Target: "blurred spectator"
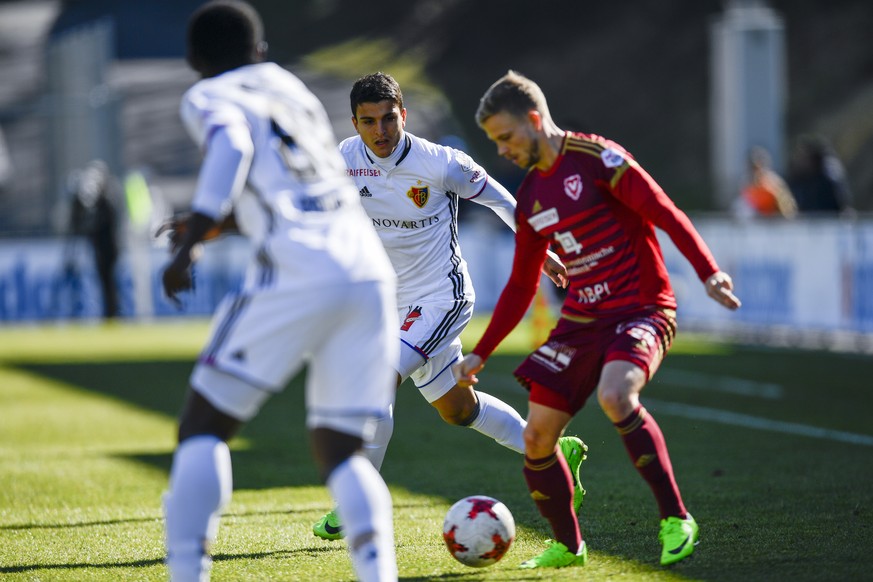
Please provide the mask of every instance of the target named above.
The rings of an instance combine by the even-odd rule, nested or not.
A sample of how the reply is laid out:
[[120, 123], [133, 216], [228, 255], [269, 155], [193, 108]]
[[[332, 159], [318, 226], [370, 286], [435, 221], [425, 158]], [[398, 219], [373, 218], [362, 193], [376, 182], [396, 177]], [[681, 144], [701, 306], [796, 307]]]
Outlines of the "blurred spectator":
[[13, 173], [13, 169], [11, 159], [2, 128], [0, 128], [0, 192], [4, 191], [10, 185]]
[[113, 318], [119, 316], [119, 300], [115, 277], [115, 269], [119, 253], [118, 238], [118, 225], [117, 192], [107, 164], [101, 160], [92, 160], [82, 170], [74, 172], [71, 176], [70, 185], [72, 197], [70, 219], [70, 229], [72, 234], [85, 237], [92, 247], [103, 299], [103, 318]]
[[800, 213], [843, 213], [851, 210], [850, 193], [844, 168], [828, 143], [822, 136], [806, 135], [799, 138], [792, 156], [791, 167], [788, 182], [797, 202]]
[[772, 167], [772, 159], [768, 151], [764, 147], [756, 146], [749, 151], [749, 181], [743, 188], [735, 206], [736, 214], [741, 217], [777, 217], [792, 218], [796, 216], [798, 211], [797, 204], [793, 195], [786, 182]]

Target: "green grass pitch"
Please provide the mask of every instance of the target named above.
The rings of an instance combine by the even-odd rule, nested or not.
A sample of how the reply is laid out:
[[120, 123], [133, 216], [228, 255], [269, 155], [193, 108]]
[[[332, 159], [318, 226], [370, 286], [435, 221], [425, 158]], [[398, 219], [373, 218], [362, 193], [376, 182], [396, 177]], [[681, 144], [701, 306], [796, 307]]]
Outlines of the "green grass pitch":
[[[580, 521], [592, 555], [588, 567], [544, 572], [517, 570], [517, 564], [539, 551], [550, 530], [525, 492], [520, 457], [472, 431], [445, 425], [408, 382], [398, 393], [396, 429], [383, 471], [394, 498], [398, 562], [402, 580], [484, 581], [489, 580], [873, 580], [873, 422], [873, 362], [869, 356], [745, 347], [682, 334], [643, 398], [665, 432], [684, 499], [701, 526], [701, 543], [692, 559], [667, 570], [658, 566], [657, 513], [653, 498], [630, 464], [614, 430], [592, 400], [569, 427], [591, 446], [581, 474], [588, 492]], [[175, 422], [192, 362], [208, 331], [205, 322], [7, 328], [0, 330], [0, 580], [165, 580], [160, 504], [174, 445]], [[352, 580], [344, 542], [326, 542], [311, 536], [310, 525], [332, 506], [328, 493], [317, 481], [305, 431], [299, 378], [232, 442], [235, 494], [221, 522], [212, 580]], [[506, 502], [518, 524], [518, 539], [500, 564], [481, 570], [463, 567], [448, 555], [441, 538], [442, 517], [453, 501], [470, 494], [486, 494]], [[526, 412], [526, 396], [510, 376], [524, 351], [532, 347], [530, 330], [521, 329], [509, 339], [480, 376], [482, 387]], [[465, 337], [469, 346], [479, 337], [483, 323], [476, 320]]]

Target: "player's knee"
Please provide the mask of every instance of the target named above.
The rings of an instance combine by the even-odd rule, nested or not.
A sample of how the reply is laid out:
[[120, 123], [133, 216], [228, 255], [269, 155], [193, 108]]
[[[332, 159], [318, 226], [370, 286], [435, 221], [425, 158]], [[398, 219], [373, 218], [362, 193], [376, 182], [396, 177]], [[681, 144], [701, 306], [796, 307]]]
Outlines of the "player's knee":
[[478, 417], [480, 410], [480, 404], [473, 390], [455, 386], [451, 391], [442, 397], [431, 403], [446, 423], [458, 426], [468, 426]]
[[327, 428], [319, 427], [311, 430], [311, 439], [313, 454], [321, 478], [324, 483], [334, 469], [345, 461], [352, 455], [360, 451], [363, 445], [363, 438]]
[[212, 404], [196, 391], [189, 388], [187, 400], [180, 416], [178, 432], [178, 443], [194, 436], [203, 435], [212, 435], [226, 442], [238, 431], [242, 422], [216, 409]]
[[439, 413], [442, 419], [448, 424], [458, 426], [468, 426], [475, 420], [478, 415], [478, 407], [474, 406], [465, 406], [449, 410], [439, 410]]
[[525, 451], [526, 455], [532, 458], [545, 458], [554, 451], [556, 440], [551, 433], [540, 430], [529, 422], [523, 431], [523, 437], [525, 445]]
[[620, 420], [626, 416], [629, 410], [632, 410], [631, 401], [631, 392], [617, 387], [602, 386], [598, 388], [597, 395], [600, 407], [609, 418], [614, 421], [616, 419]]

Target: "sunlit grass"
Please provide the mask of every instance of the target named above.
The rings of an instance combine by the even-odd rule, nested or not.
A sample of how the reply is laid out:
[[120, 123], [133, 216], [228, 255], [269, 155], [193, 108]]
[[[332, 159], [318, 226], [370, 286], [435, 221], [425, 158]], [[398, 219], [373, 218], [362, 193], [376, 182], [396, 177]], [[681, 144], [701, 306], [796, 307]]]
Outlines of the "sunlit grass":
[[[403, 580], [862, 580], [873, 565], [868, 549], [873, 539], [868, 486], [873, 479], [873, 449], [867, 447], [688, 419], [653, 410], [668, 437], [675, 469], [687, 503], [701, 524], [703, 540], [693, 559], [669, 570], [658, 567], [657, 514], [651, 496], [629, 463], [614, 430], [593, 402], [571, 424], [570, 431], [583, 437], [592, 449], [582, 471], [588, 492], [580, 521], [593, 558], [587, 568], [532, 573], [516, 570], [517, 563], [540, 551], [549, 530], [530, 500], [521, 476], [521, 458], [472, 431], [446, 426], [409, 384], [402, 386], [398, 395], [397, 426], [383, 472], [393, 494], [398, 561]], [[208, 321], [0, 328], [0, 578], [12, 580], [164, 580], [161, 504], [174, 444], [175, 421], [191, 366], [208, 332]], [[314, 539], [309, 528], [333, 504], [313, 469], [304, 427], [301, 384], [299, 378], [232, 442], [236, 492], [225, 514], [215, 546], [214, 580], [351, 580], [353, 575], [343, 544]], [[868, 390], [871, 362], [837, 354], [747, 348], [682, 334], [664, 367], [701, 378], [701, 389], [693, 390], [658, 377], [649, 389], [653, 398], [871, 435], [867, 418], [873, 396]], [[518, 539], [504, 560], [485, 570], [468, 569], [450, 558], [440, 538], [442, 515], [457, 498], [474, 493], [493, 495], [508, 504], [518, 524]], [[541, 332], [524, 325], [506, 340], [481, 376], [483, 387], [525, 413], [527, 399], [510, 374]], [[706, 378], [734, 377], [782, 386], [786, 399], [769, 400], [711, 390]], [[465, 345], [472, 347], [488, 321], [477, 318], [465, 332]]]

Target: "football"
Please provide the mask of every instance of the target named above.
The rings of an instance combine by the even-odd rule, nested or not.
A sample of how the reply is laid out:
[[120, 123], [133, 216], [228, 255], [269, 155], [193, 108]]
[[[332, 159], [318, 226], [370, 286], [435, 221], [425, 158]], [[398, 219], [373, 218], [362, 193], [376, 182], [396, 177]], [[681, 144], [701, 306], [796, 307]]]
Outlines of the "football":
[[454, 504], [447, 512], [443, 526], [443, 536], [448, 549], [452, 556], [464, 565], [472, 567], [483, 567], [493, 565], [505, 555], [515, 538], [515, 525], [513, 517], [506, 505], [496, 499], [487, 496], [477, 495], [463, 498]]

